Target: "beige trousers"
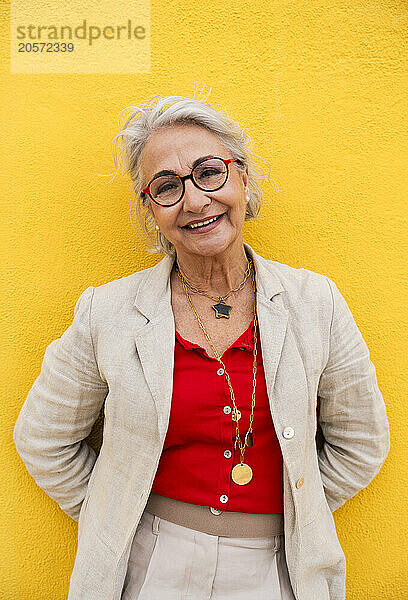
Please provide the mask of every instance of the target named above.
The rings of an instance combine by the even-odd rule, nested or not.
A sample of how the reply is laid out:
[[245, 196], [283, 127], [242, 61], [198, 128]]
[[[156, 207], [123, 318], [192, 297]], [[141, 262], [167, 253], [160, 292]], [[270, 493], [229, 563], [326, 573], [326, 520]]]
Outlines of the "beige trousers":
[[261, 538], [235, 538], [211, 535], [172, 523], [144, 510], [133, 540], [121, 600], [295, 600], [290, 582], [285, 558], [284, 535], [279, 535]]

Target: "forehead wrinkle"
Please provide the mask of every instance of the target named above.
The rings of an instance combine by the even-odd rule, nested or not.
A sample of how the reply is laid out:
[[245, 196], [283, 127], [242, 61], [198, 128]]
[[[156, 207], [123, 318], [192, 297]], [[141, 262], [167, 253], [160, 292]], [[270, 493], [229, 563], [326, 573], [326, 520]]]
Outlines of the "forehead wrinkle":
[[[186, 167], [188, 171], [188, 172], [184, 174], [189, 174], [196, 165], [199, 162], [204, 159], [214, 156], [214, 154], [207, 154], [209, 155], [204, 155], [197, 158], [187, 163]], [[184, 176], [183, 175], [182, 173], [178, 173], [174, 170], [170, 169], [161, 169], [155, 173], [150, 179], [150, 180], [156, 177], [163, 172], [174, 173], [180, 176]]]

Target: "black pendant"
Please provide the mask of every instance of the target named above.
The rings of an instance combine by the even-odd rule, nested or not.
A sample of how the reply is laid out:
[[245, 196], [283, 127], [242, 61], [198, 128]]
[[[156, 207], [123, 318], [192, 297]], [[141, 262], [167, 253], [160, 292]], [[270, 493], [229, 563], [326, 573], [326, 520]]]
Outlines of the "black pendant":
[[252, 432], [248, 430], [246, 434], [244, 444], [248, 447], [252, 447], [253, 445], [253, 436]]
[[[253, 438], [253, 433], [249, 431], [248, 430], [245, 436], [243, 447], [252, 447], [254, 443]], [[237, 436], [234, 437], [234, 441], [233, 443], [234, 449], [236, 449], [238, 441], [238, 440]]]
[[215, 311], [216, 315], [215, 313], [216, 318], [220, 318], [224, 317], [225, 318], [229, 318], [230, 314], [229, 314], [233, 306], [227, 305], [225, 302], [221, 301], [220, 302], [212, 306], [212, 307]]

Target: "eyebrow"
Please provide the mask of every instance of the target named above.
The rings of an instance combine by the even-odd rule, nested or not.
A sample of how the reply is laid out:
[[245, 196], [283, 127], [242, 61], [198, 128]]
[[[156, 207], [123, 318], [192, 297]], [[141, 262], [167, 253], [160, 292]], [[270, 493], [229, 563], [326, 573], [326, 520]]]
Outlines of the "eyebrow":
[[[162, 170], [158, 172], [149, 180], [151, 181], [156, 178], [163, 175], [173, 174], [177, 174], [175, 171], [171, 170]], [[194, 169], [197, 164], [204, 160], [206, 160], [211, 158], [215, 155], [208, 155], [197, 158], [194, 162], [191, 167], [191, 170]]]

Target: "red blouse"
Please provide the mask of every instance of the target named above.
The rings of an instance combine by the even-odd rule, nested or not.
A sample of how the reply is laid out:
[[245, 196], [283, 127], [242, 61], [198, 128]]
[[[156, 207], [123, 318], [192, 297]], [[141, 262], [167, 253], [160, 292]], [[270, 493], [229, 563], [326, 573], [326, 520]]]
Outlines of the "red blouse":
[[[253, 474], [252, 480], [247, 485], [238, 485], [231, 478], [230, 474], [233, 467], [240, 462], [239, 446], [234, 450], [235, 423], [231, 417], [232, 403], [228, 386], [221, 365], [200, 346], [184, 339], [176, 332], [174, 364], [173, 395], [168, 430], [152, 489], [155, 493], [185, 502], [226, 510], [251, 513], [283, 513], [283, 480], [282, 457], [271, 416], [259, 339], [257, 364], [256, 395], [253, 424], [253, 445], [245, 449], [244, 462], [252, 468]], [[242, 415], [239, 421], [242, 442], [250, 422], [253, 373], [253, 320], [249, 327], [230, 347], [223, 355], [222, 359], [229, 373], [235, 396], [235, 402]]]

